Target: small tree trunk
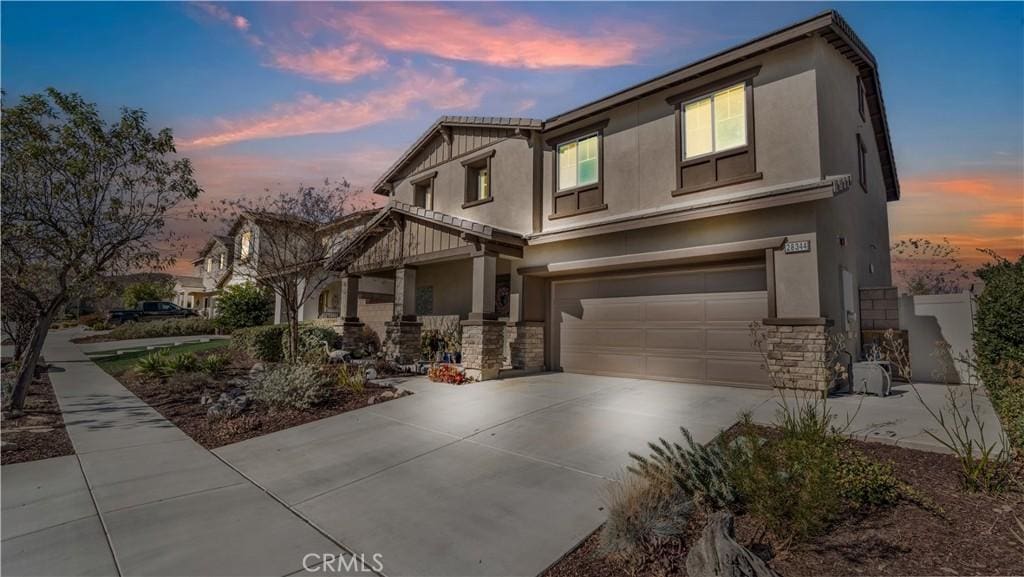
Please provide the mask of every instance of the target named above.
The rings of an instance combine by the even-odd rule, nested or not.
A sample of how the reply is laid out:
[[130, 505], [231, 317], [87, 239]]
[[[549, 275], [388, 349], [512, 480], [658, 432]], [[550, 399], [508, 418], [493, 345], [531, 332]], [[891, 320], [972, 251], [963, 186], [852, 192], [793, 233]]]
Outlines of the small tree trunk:
[[29, 386], [34, 378], [36, 367], [52, 321], [60, 305], [55, 305], [40, 314], [33, 329], [32, 336], [27, 349], [24, 353], [16, 382], [12, 391], [11, 400], [11, 412], [19, 415], [23, 410]]

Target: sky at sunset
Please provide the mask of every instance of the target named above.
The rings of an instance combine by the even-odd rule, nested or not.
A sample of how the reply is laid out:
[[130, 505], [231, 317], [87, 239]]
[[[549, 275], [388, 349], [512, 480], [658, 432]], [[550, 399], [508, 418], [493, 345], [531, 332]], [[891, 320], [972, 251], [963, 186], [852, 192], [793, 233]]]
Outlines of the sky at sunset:
[[[837, 8], [871, 49], [878, 61], [903, 198], [889, 207], [892, 240], [910, 237], [948, 238], [973, 259], [974, 248], [989, 246], [1010, 257], [1024, 253], [1024, 4], [747, 3], [373, 4], [295, 3], [3, 3], [0, 65], [6, 102], [49, 86], [82, 94], [112, 119], [120, 106], [143, 107], [149, 114], [152, 127], [173, 127], [179, 152], [193, 159], [206, 202], [344, 177], [358, 187], [368, 187], [437, 116], [447, 114], [526, 116], [543, 119], [830, 8]], [[216, 225], [177, 218], [171, 225], [198, 248]], [[174, 272], [188, 272], [188, 252]]]

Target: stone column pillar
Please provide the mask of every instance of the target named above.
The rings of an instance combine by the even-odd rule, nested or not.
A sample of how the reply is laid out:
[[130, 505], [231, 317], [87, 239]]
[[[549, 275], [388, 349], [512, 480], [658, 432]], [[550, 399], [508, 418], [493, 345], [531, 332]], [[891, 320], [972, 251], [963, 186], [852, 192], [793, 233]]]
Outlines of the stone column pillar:
[[[543, 300], [542, 283], [537, 278], [522, 277], [513, 266], [511, 277], [510, 319], [507, 333], [510, 339], [511, 365], [516, 369], [537, 371], [544, 370], [544, 339], [545, 325], [541, 311], [543, 311], [543, 303], [533, 302], [528, 303], [527, 299]], [[534, 306], [527, 307], [529, 303]]]
[[469, 318], [473, 320], [493, 320], [497, 318], [495, 311], [496, 269], [497, 254], [484, 251], [473, 256], [472, 301], [472, 306]]
[[339, 321], [335, 326], [335, 331], [341, 334], [342, 348], [351, 352], [365, 348], [362, 340], [364, 324], [358, 319], [358, 308], [359, 276], [355, 275], [345, 275], [341, 280], [340, 314]]
[[767, 366], [773, 387], [816, 391], [825, 394], [829, 386], [829, 371], [827, 355], [827, 327], [830, 322], [826, 319], [764, 319], [764, 348], [767, 359]]
[[504, 361], [503, 340], [505, 327], [505, 323], [497, 320], [477, 319], [462, 321], [462, 364], [466, 375], [471, 378], [480, 381], [493, 379], [497, 377]]
[[416, 321], [415, 300], [416, 278], [416, 267], [405, 266], [396, 270], [395, 275], [395, 284], [393, 318], [391, 322], [385, 323], [385, 336], [383, 345], [386, 357], [400, 364], [412, 364], [421, 357], [420, 336], [422, 323]]

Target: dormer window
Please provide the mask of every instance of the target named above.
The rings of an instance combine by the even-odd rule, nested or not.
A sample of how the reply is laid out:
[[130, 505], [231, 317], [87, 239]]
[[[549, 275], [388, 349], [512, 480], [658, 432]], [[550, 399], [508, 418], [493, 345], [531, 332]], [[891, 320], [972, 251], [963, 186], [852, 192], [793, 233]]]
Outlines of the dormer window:
[[226, 253], [221, 253], [219, 256], [219, 270], [224, 270], [226, 267]]
[[461, 162], [466, 171], [465, 186], [465, 201], [462, 208], [467, 208], [493, 201], [491, 181], [492, 177], [491, 162], [496, 151], [492, 150], [486, 153]]
[[251, 255], [252, 249], [252, 239], [253, 235], [251, 230], [246, 230], [241, 233], [240, 240], [239, 258], [244, 261], [248, 259]]
[[207, 257], [205, 260], [205, 270], [207, 273], [211, 273], [213, 269], [213, 261], [212, 257]]
[[433, 210], [434, 204], [434, 180], [437, 174], [436, 171], [411, 182], [414, 192], [414, 205], [427, 210]]
[[759, 69], [755, 68], [694, 91], [671, 97], [667, 101], [676, 106], [677, 138], [677, 188], [672, 194], [679, 195], [744, 182], [761, 178], [761, 174], [756, 171], [753, 122], [753, 79]]

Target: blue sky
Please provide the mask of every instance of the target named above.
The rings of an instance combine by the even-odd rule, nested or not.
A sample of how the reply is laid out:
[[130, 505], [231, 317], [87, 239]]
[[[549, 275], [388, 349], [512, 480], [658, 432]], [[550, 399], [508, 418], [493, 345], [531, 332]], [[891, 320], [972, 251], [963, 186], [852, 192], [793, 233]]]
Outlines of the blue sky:
[[[193, 158], [211, 199], [342, 176], [365, 187], [440, 114], [506, 115], [545, 118], [830, 8], [838, 9], [878, 59], [904, 200], [891, 206], [893, 237], [948, 235], [964, 247], [993, 246], [1009, 252], [1022, 250], [1024, 230], [1024, 4], [898, 3], [608, 3], [398, 4], [116, 3], [3, 3], [0, 65], [7, 102], [49, 86], [82, 94], [112, 116], [121, 105], [145, 108], [154, 126], [172, 126], [183, 153]], [[195, 223], [183, 232], [197, 234], [206, 229]]]

